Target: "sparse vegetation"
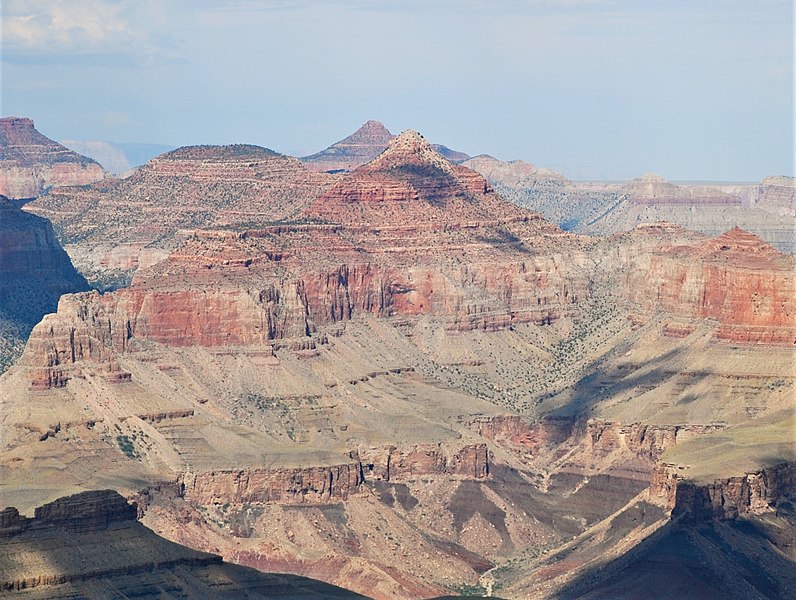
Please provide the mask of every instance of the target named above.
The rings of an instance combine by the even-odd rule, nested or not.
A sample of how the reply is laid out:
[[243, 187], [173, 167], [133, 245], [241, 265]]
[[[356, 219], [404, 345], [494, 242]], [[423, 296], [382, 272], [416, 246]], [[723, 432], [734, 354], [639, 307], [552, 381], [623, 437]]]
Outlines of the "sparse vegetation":
[[119, 434], [116, 438], [117, 443], [120, 449], [128, 458], [133, 459], [138, 458], [134, 445], [133, 440], [128, 436], [124, 434]]

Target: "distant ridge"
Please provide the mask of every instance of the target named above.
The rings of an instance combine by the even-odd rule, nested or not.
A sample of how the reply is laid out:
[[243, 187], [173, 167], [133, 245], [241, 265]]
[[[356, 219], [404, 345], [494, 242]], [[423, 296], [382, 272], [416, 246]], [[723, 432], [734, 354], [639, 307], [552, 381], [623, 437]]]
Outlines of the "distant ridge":
[[[381, 122], [374, 120], [369, 120], [355, 132], [318, 153], [301, 158], [302, 162], [310, 169], [318, 171], [350, 171], [373, 160], [380, 154], [386, 150], [391, 140], [396, 137]], [[469, 155], [438, 144], [431, 144], [432, 148], [451, 162], [457, 163], [468, 159]]]

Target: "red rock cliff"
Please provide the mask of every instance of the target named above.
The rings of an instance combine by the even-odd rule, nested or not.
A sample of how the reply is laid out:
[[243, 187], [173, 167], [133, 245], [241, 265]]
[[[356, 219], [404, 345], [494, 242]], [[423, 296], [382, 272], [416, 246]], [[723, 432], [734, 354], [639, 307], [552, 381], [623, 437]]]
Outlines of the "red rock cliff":
[[678, 318], [689, 320], [715, 320], [718, 324], [717, 337], [728, 341], [793, 345], [796, 341], [796, 272], [793, 257], [785, 256], [755, 236], [736, 228], [716, 238], [642, 253], [630, 259], [624, 283], [624, 292], [631, 301], [646, 311], [661, 309]]

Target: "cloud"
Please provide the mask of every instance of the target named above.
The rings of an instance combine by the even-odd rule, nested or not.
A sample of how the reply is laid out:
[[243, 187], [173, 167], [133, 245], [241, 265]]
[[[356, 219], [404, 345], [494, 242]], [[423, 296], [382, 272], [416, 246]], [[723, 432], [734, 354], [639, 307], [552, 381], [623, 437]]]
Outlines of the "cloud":
[[156, 56], [167, 57], [174, 54], [175, 45], [169, 35], [157, 34], [158, 23], [164, 21], [154, 0], [6, 0], [2, 6], [2, 46], [4, 58], [16, 62], [30, 62], [31, 57], [40, 57], [51, 62], [62, 62], [83, 57], [125, 57], [126, 62], [141, 62]]

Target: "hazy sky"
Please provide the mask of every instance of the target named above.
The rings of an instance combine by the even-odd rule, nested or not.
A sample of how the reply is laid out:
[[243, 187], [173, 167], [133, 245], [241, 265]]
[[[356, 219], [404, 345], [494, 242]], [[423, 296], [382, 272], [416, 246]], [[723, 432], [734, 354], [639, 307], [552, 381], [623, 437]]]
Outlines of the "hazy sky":
[[489, 153], [505, 160], [519, 158], [574, 174], [583, 166], [607, 177], [631, 177], [652, 171], [671, 179], [757, 180], [769, 174], [794, 174], [794, 21], [792, 0], [225, 0], [2, 0], [2, 115], [32, 116], [39, 130], [51, 138], [173, 144], [247, 142], [295, 155], [310, 154], [349, 134], [369, 118], [381, 120], [395, 133], [412, 127], [433, 141], [473, 154]]

